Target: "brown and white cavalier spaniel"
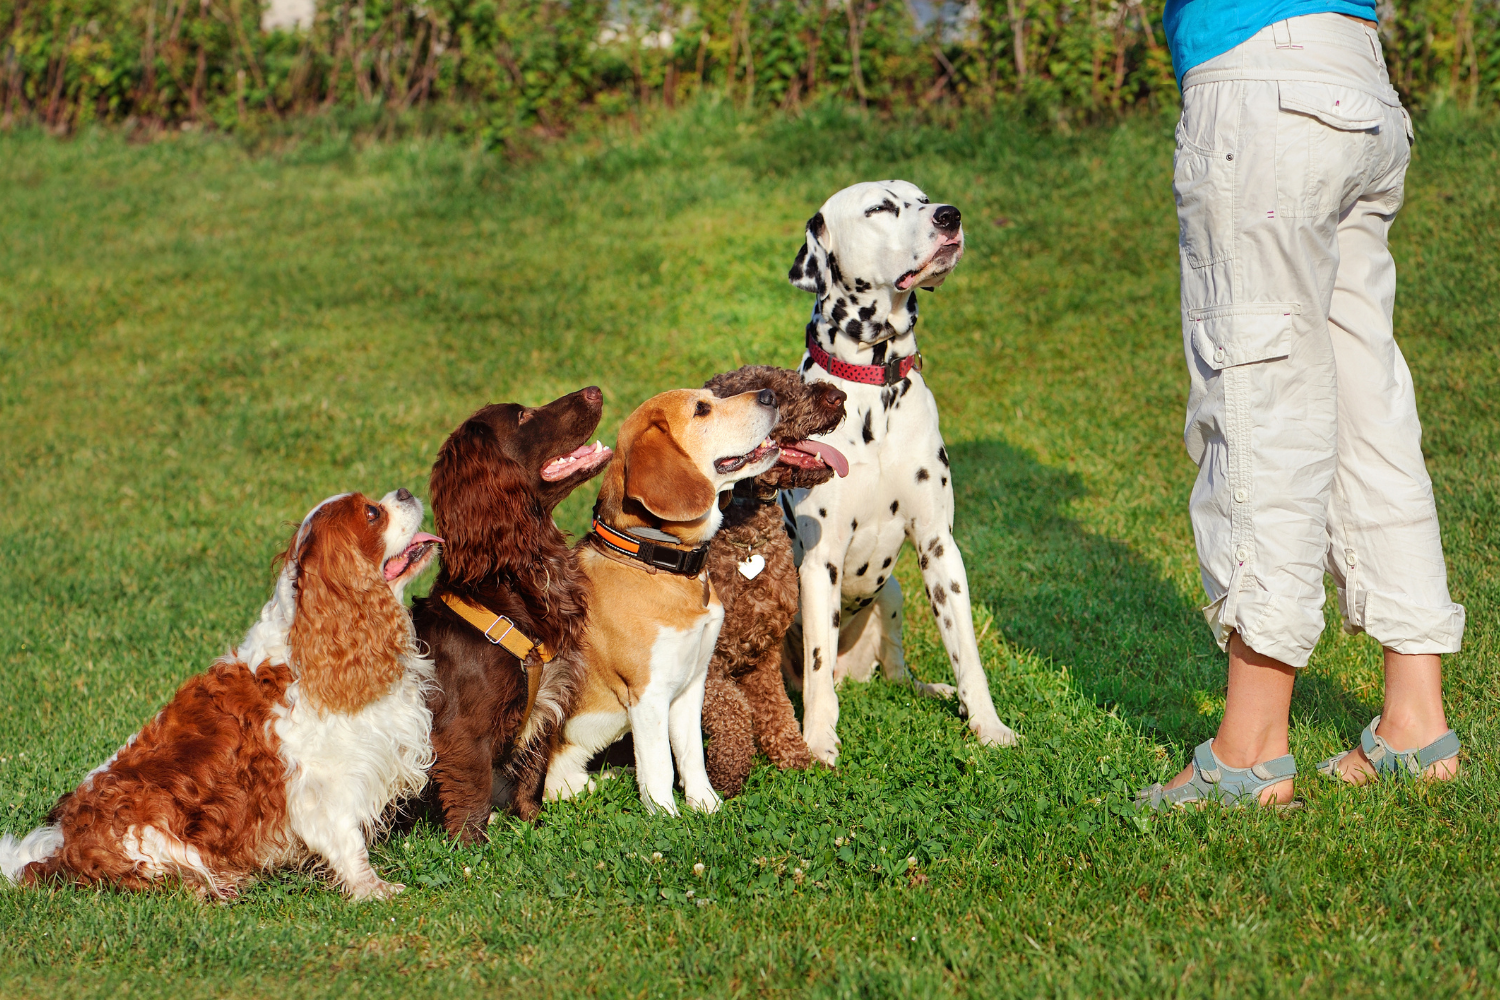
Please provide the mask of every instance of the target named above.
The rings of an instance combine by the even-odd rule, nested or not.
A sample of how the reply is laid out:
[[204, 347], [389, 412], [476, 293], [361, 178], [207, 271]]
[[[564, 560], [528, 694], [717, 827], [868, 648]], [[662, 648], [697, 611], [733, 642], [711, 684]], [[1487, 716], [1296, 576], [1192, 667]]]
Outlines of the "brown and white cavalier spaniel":
[[375, 502], [356, 492], [327, 499], [307, 515], [289, 544], [274, 593], [239, 647], [182, 686], [168, 705], [52, 809], [45, 824], [20, 840], [0, 837], [0, 873], [21, 885], [51, 879], [143, 889], [177, 878], [210, 898], [230, 898], [257, 872], [321, 859], [352, 898], [389, 897], [404, 887], [384, 882], [369, 866], [366, 843], [393, 802], [422, 789], [432, 757], [426, 697], [433, 666], [419, 655], [401, 591], [431, 560], [438, 538], [420, 531], [421, 501], [402, 488]]

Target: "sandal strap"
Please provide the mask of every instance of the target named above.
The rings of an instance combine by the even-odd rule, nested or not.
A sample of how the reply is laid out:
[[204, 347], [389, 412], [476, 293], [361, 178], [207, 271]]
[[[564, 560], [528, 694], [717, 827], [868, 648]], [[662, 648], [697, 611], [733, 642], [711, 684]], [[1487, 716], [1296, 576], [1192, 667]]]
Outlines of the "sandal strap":
[[1456, 757], [1461, 749], [1461, 744], [1454, 730], [1450, 729], [1425, 747], [1406, 750], [1396, 750], [1382, 737], [1374, 733], [1382, 717], [1377, 715], [1364, 730], [1361, 735], [1361, 745], [1366, 756], [1379, 775], [1406, 773], [1417, 777], [1431, 764]]
[[1236, 768], [1223, 764], [1214, 753], [1211, 739], [1196, 747], [1193, 756], [1193, 774], [1187, 783], [1174, 789], [1164, 789], [1160, 783], [1142, 791], [1141, 801], [1153, 808], [1206, 800], [1215, 800], [1227, 806], [1259, 803], [1259, 793], [1270, 785], [1295, 777], [1297, 772], [1294, 758], [1290, 754], [1259, 763], [1249, 768]]

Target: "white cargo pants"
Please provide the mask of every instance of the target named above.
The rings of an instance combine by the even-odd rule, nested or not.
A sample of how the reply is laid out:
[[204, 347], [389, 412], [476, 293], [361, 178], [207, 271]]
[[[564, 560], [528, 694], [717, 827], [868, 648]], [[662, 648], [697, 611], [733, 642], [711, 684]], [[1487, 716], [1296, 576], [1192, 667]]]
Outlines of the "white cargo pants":
[[1397, 276], [1386, 236], [1402, 200], [1411, 124], [1389, 82], [1375, 29], [1333, 13], [1282, 21], [1186, 74], [1174, 166], [1174, 190], [1179, 214], [1184, 344], [1191, 379], [1184, 443], [1200, 470], [1189, 503], [1210, 620], [1221, 648], [1236, 629], [1250, 648], [1296, 667], [1305, 666], [1323, 628], [1324, 571], [1336, 578], [1346, 630], [1365, 632], [1401, 653], [1444, 653], [1460, 649], [1465, 610], [1450, 599], [1431, 484], [1423, 460], [1412, 378], [1391, 330]]

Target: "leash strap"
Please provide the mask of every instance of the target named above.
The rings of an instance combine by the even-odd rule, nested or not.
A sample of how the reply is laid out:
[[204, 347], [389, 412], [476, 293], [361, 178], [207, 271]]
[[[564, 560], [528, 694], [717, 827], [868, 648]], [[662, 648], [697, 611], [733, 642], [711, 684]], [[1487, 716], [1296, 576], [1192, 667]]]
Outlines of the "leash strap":
[[709, 547], [706, 543], [690, 550], [677, 549], [651, 542], [612, 528], [595, 518], [592, 524], [591, 534], [611, 550], [652, 567], [688, 577], [696, 577], [702, 571]]
[[906, 378], [913, 369], [920, 372], [922, 368], [922, 356], [920, 352], [905, 357], [892, 359], [883, 365], [858, 365], [834, 358], [816, 342], [813, 331], [809, 328], [806, 341], [807, 349], [814, 363], [835, 377], [864, 384], [889, 386]]
[[445, 604], [474, 628], [481, 632], [488, 641], [503, 648], [517, 658], [527, 679], [528, 695], [525, 717], [529, 717], [538, 695], [542, 673], [541, 669], [527, 669], [526, 659], [535, 648], [543, 665], [551, 661], [555, 655], [545, 643], [535, 642], [519, 630], [510, 618], [495, 614], [488, 609], [455, 594], [444, 592], [441, 596]]

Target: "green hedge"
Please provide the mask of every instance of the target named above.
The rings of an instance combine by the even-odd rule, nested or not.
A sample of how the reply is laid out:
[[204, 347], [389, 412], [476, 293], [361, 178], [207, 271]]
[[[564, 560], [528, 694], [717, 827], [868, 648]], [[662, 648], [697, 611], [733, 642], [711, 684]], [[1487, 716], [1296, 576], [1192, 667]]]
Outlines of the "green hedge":
[[[637, 108], [675, 104], [708, 87], [745, 106], [794, 108], [811, 101], [835, 97], [885, 109], [941, 104], [983, 106], [1012, 101], [1042, 117], [1093, 118], [1135, 106], [1170, 105], [1178, 100], [1161, 23], [1162, 0], [1122, 3], [1099, 0], [979, 0], [932, 9], [922, 18], [908, 0], [708, 0], [694, 4], [632, 0], [321, 0], [310, 30], [262, 32], [260, 0], [0, 0], [0, 125], [30, 119], [64, 132], [96, 120], [210, 124], [227, 129], [328, 108], [373, 112], [376, 118], [420, 110], [446, 127], [502, 143], [526, 132], [556, 132], [583, 114], [630, 114]], [[1393, 78], [1410, 104], [1492, 105], [1500, 101], [1500, 0], [1415, 0], [1382, 5], [1382, 26]]]

